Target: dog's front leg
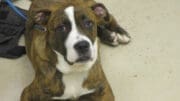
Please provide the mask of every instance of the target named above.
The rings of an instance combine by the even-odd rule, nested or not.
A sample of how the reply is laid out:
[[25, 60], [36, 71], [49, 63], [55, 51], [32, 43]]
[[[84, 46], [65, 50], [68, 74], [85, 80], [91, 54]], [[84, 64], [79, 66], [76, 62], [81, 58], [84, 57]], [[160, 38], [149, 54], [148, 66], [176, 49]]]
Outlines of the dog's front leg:
[[40, 91], [40, 90], [32, 88], [31, 84], [30, 86], [26, 87], [23, 92], [21, 96], [21, 101], [51, 101], [47, 99], [49, 98]]
[[53, 79], [49, 80], [46, 80], [48, 79], [38, 77], [34, 80], [33, 81], [29, 86], [25, 88], [21, 96], [21, 101], [53, 101], [52, 98], [52, 97], [56, 95], [59, 96], [62, 94], [62, 90], [59, 89], [63, 89], [63, 85], [60, 82], [62, 81], [59, 81], [59, 73], [57, 77], [57, 74], [56, 77], [55, 75]]
[[98, 26], [98, 36], [102, 42], [108, 45], [112, 46], [116, 46], [120, 44], [126, 44], [130, 42], [131, 38], [129, 34], [127, 33], [129, 32], [127, 32], [114, 21], [112, 21], [105, 25], [102, 25]]
[[40, 92], [38, 95], [38, 90], [37, 89], [33, 89], [32, 85], [31, 85], [27, 87], [26, 87], [23, 92], [21, 96], [21, 101], [43, 101], [41, 100], [40, 99], [40, 95], [39, 97]]
[[94, 5], [93, 5], [92, 9], [97, 17], [98, 17], [98, 35], [102, 42], [109, 45], [114, 46], [116, 46], [120, 44], [125, 44], [129, 43], [131, 38], [127, 31], [126, 31], [119, 25], [115, 19], [108, 11], [103, 4], [97, 3]]

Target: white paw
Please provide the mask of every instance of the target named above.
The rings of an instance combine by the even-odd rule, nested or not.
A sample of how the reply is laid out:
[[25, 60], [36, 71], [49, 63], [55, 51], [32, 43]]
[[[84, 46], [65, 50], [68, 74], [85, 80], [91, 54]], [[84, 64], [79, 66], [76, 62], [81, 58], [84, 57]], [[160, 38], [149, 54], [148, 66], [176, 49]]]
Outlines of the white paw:
[[120, 44], [125, 44], [130, 42], [130, 37], [126, 35], [121, 35], [113, 32], [111, 35], [111, 36], [113, 40], [112, 45], [116, 46]]

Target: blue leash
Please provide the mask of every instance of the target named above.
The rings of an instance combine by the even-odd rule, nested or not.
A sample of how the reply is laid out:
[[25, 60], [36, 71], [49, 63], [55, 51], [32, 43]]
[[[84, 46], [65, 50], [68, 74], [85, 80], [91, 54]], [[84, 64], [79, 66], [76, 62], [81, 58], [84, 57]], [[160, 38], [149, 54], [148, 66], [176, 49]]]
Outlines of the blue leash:
[[[14, 6], [13, 2], [10, 0], [5, 0], [11, 9], [15, 12], [21, 17], [25, 20], [27, 20], [27, 18], [18, 8]], [[46, 31], [45, 32], [47, 31], [46, 27], [39, 25], [34, 25], [34, 28], [36, 28], [42, 31]]]
[[15, 7], [11, 0], [5, 0], [11, 9], [14, 11], [25, 20], [27, 20], [27, 18], [21, 11], [16, 8], [18, 7]]

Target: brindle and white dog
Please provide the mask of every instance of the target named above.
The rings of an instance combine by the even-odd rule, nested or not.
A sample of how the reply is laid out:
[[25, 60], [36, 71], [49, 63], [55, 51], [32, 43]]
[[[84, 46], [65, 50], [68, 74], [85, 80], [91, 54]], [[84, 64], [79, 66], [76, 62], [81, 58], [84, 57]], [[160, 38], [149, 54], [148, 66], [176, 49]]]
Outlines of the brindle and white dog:
[[103, 42], [107, 44], [112, 46], [116, 46], [122, 43], [128, 43], [130, 40], [130, 38], [126, 31], [119, 26], [116, 22], [114, 18], [109, 13], [103, 4], [96, 2], [92, 0], [33, 0], [32, 4], [29, 11], [25, 37], [27, 53], [28, 56], [33, 65], [35, 72], [35, 78], [29, 86], [25, 88], [21, 97], [21, 101], [114, 101], [114, 96], [107, 80], [101, 66], [99, 58], [98, 38]]

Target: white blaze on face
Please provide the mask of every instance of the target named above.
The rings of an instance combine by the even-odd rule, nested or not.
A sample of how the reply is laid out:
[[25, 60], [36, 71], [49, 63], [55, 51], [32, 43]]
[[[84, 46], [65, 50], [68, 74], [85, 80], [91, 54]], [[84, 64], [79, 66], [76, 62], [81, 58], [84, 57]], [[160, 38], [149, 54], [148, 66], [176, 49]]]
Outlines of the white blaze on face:
[[71, 23], [72, 28], [65, 42], [65, 47], [67, 51], [67, 59], [68, 61], [73, 63], [74, 62], [78, 59], [78, 55], [74, 47], [74, 45], [78, 42], [82, 41], [83, 40], [87, 41], [90, 45], [90, 50], [91, 48], [90, 52], [91, 50], [92, 52], [92, 43], [89, 38], [79, 32], [76, 24], [74, 12], [74, 8], [75, 7], [71, 6], [67, 8], [66, 7], [65, 12], [69, 19]]
[[59, 53], [56, 51], [55, 51], [58, 57], [59, 64], [58, 62], [57, 67], [57, 69], [61, 71], [63, 73], [67, 74], [73, 72], [80, 72], [89, 70], [95, 62], [97, 58], [98, 48], [98, 39], [95, 39], [95, 41], [93, 44], [89, 38], [78, 31], [75, 19], [74, 12], [74, 7], [72, 6], [70, 6], [65, 9], [66, 16], [67, 14], [69, 21], [70, 19], [71, 27], [72, 28], [65, 42], [65, 46], [67, 55], [66, 56], [68, 57], [66, 57], [68, 61], [73, 63], [74, 62], [79, 58], [77, 53], [74, 47], [75, 44], [83, 40], [88, 42], [90, 45], [90, 49], [89, 51], [91, 52], [91, 56], [92, 60], [82, 63], [76, 63], [72, 65], [69, 65], [64, 59], [63, 55]]
[[75, 49], [74, 46], [75, 44], [81, 41], [87, 41], [90, 45], [90, 52], [94, 52], [92, 51], [93, 49], [93, 45], [90, 39], [86, 36], [79, 32], [76, 24], [75, 16], [74, 12], [74, 8], [75, 7], [71, 6], [67, 8], [66, 7], [65, 12], [69, 19], [72, 27], [70, 28], [72, 28], [65, 42], [65, 47], [67, 51], [67, 59], [68, 61], [73, 63], [74, 62], [78, 59], [78, 54]]

